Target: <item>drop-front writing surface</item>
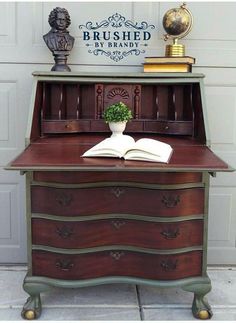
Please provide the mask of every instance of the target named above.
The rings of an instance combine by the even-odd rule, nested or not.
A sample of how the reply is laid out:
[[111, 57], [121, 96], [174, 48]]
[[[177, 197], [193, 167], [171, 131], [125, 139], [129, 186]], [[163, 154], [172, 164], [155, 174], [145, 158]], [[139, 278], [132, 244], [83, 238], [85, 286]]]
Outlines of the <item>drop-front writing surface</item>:
[[[24, 318], [39, 317], [41, 312], [40, 293], [52, 287], [78, 287], [96, 285], [107, 283], [123, 283], [150, 284], [157, 287], [178, 287], [194, 293], [192, 309], [194, 317], [204, 318], [213, 316], [211, 309], [204, 296], [211, 290], [211, 283], [206, 271], [209, 173], [230, 170], [229, 166], [212, 153], [208, 146], [209, 137], [206, 125], [207, 120], [204, 103], [202, 75], [188, 73], [180, 74], [103, 74], [55, 73], [34, 73], [33, 96], [27, 136], [28, 147], [7, 168], [27, 172], [27, 210], [29, 257], [29, 269], [23, 285], [25, 290], [30, 296], [23, 308], [22, 314]], [[121, 100], [131, 107], [134, 117], [127, 127], [127, 133], [137, 139], [144, 137], [157, 139], [170, 144], [174, 151], [168, 164], [122, 160], [118, 158], [82, 158], [81, 155], [89, 148], [110, 135], [108, 127], [102, 119], [102, 114], [107, 105]]]
[[[105, 138], [105, 135], [83, 134], [57, 137], [50, 137], [46, 136], [35, 141], [26, 148], [24, 152], [11, 163], [11, 168], [23, 170], [38, 170], [36, 169], [47, 170], [53, 168], [57, 169], [78, 170], [96, 170], [100, 169], [105, 171], [113, 169], [117, 171], [126, 171], [130, 169], [137, 169], [145, 171], [153, 170], [154, 171], [192, 170], [213, 171], [225, 171], [229, 170], [228, 165], [219, 158], [205, 145], [201, 145], [193, 140], [178, 138], [167, 138], [162, 136], [145, 134], [145, 137], [153, 138], [170, 144], [173, 148], [173, 153], [168, 164], [159, 163], [126, 161], [112, 158], [82, 158], [81, 155], [92, 146]], [[140, 135], [133, 135], [134, 138], [140, 138]]]

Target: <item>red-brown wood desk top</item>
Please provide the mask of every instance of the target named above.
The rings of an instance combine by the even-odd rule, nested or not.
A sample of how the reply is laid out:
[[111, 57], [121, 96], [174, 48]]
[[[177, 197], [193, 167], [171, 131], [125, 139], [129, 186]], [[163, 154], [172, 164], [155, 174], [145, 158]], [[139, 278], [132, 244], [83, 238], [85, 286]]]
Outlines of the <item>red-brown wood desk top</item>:
[[[185, 170], [212, 171], [230, 171], [228, 165], [219, 158], [206, 146], [200, 144], [196, 140], [182, 137], [178, 138], [165, 136], [145, 135], [147, 137], [157, 139], [170, 144], [173, 148], [173, 153], [168, 164], [136, 161], [127, 161], [117, 158], [84, 158], [80, 156], [91, 147], [109, 135], [105, 134], [79, 134], [77, 135], [71, 135], [56, 137], [44, 137], [39, 139], [32, 143], [12, 162], [8, 168], [12, 169], [29, 170], [50, 170], [54, 169], [75, 170], [118, 170], [163, 171]], [[136, 140], [143, 136], [134, 136]]]

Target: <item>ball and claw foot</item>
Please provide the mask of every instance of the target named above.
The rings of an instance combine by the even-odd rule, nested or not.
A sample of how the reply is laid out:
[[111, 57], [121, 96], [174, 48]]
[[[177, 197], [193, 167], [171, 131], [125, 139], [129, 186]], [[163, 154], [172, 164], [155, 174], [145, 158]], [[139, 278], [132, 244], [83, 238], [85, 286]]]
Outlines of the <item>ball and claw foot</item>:
[[36, 318], [36, 314], [34, 310], [28, 310], [26, 311], [22, 311], [22, 317], [25, 319], [30, 320], [34, 320]]
[[197, 315], [198, 315], [198, 318], [203, 320], [208, 319], [212, 318], [211, 317], [211, 313], [210, 315], [209, 311], [205, 310], [200, 310], [202, 311], [199, 311]]
[[194, 316], [195, 317], [202, 320], [210, 319], [213, 315], [211, 308], [209, 304], [205, 298], [201, 296], [195, 294], [192, 307], [192, 311]]
[[28, 298], [25, 304], [21, 313], [22, 318], [28, 320], [33, 320], [38, 318], [41, 314], [41, 303], [40, 296], [38, 295], [36, 296], [32, 296]]

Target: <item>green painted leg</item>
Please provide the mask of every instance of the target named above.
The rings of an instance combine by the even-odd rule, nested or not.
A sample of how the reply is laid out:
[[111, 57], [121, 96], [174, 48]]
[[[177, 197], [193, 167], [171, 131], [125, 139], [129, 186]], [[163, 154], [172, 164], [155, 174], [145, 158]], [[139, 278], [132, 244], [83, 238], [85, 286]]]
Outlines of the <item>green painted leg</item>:
[[41, 314], [41, 308], [42, 310], [41, 303], [40, 294], [37, 295], [31, 296], [27, 299], [27, 300], [25, 304], [21, 313], [22, 318], [29, 320], [37, 319]]
[[211, 285], [209, 277], [207, 283], [200, 283], [202, 284], [197, 283], [189, 285], [182, 287], [182, 289], [186, 291], [192, 292], [194, 293], [194, 297], [192, 306], [192, 310], [193, 316], [199, 319], [209, 319], [211, 318], [213, 314], [210, 306], [205, 296], [211, 289]]
[[47, 285], [42, 283], [28, 282], [25, 280], [23, 287], [24, 289], [30, 296], [27, 300], [24, 306], [21, 314], [22, 318], [30, 320], [36, 319], [40, 317], [42, 308], [41, 304], [40, 293], [46, 291], [50, 289], [50, 286]]
[[201, 319], [209, 319], [211, 318], [213, 314], [210, 306], [207, 300], [204, 296], [206, 294], [199, 294], [195, 293], [194, 296], [193, 304], [192, 305], [192, 312], [194, 316], [195, 317]]

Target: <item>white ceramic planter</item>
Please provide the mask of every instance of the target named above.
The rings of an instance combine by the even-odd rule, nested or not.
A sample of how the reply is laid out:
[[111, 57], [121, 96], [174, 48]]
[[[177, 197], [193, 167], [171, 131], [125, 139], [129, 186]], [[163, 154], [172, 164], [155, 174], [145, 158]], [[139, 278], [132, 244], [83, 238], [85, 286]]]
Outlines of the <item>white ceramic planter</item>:
[[112, 133], [111, 137], [115, 137], [123, 135], [123, 131], [124, 131], [126, 127], [126, 123], [128, 122], [125, 121], [123, 122], [111, 122], [109, 123], [109, 127]]

